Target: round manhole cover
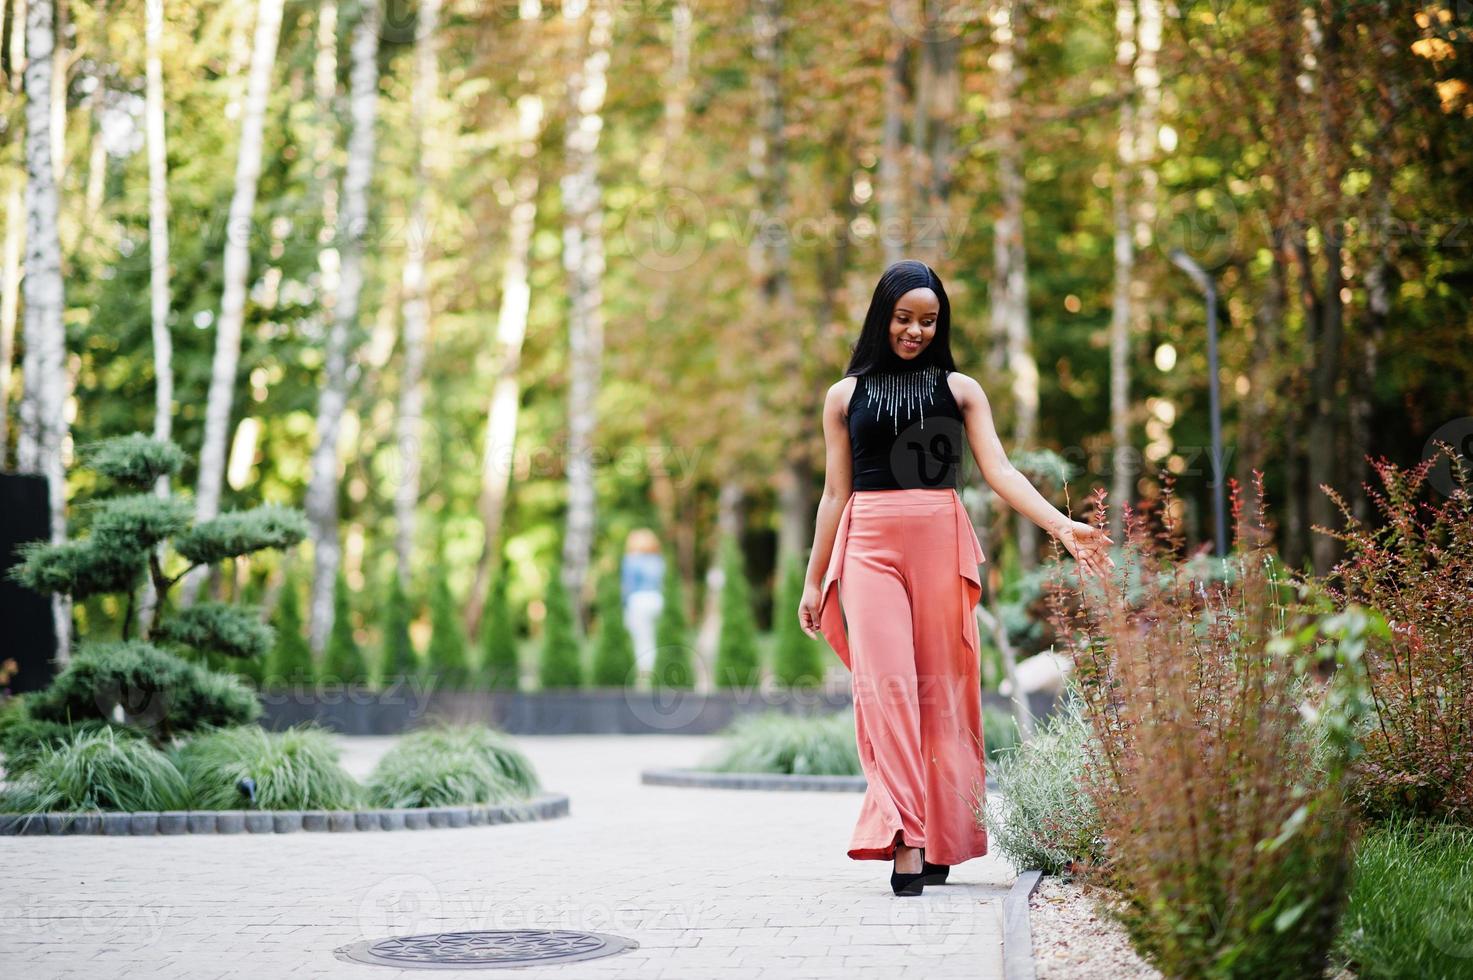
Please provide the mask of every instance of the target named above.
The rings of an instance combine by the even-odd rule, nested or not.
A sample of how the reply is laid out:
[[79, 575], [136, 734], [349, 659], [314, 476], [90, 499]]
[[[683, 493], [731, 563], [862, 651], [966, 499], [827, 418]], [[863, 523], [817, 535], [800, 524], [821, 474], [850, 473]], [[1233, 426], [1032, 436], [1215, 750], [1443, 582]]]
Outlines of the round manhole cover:
[[355, 962], [399, 967], [405, 969], [460, 969], [511, 967], [564, 963], [612, 955], [639, 946], [635, 941], [614, 935], [570, 930], [511, 929], [422, 934], [359, 942], [337, 949], [339, 958]]

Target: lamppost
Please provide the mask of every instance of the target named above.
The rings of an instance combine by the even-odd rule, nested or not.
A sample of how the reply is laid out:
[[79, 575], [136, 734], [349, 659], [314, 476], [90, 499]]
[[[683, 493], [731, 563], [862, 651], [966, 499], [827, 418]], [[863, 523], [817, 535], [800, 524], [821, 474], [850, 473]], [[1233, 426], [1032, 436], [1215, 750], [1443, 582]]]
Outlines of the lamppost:
[[1221, 438], [1221, 419], [1217, 341], [1217, 297], [1214, 280], [1206, 271], [1179, 248], [1173, 248], [1169, 254], [1171, 261], [1189, 275], [1205, 296], [1208, 337], [1210, 423], [1211, 427], [1213, 482], [1213, 497], [1216, 549], [1219, 558], [1226, 555], [1223, 456]]

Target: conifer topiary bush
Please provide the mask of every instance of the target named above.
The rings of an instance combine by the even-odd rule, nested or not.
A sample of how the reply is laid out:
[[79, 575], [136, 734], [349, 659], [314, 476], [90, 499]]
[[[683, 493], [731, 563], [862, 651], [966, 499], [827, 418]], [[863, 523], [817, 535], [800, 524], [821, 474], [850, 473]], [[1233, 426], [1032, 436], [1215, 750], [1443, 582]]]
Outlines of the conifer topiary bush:
[[569, 597], [561, 576], [560, 565], [553, 572], [547, 589], [543, 639], [540, 653], [539, 674], [540, 686], [544, 689], [577, 688], [583, 685], [582, 650], [573, 625], [573, 616]]
[[434, 680], [436, 689], [447, 690], [464, 690], [468, 685], [470, 674], [467, 644], [453, 595], [441, 569], [436, 575], [431, 594], [431, 622], [432, 630], [428, 653], [428, 668]]
[[295, 574], [288, 574], [277, 605], [275, 622], [276, 642], [267, 661], [264, 681], [267, 686], [296, 688], [309, 687], [315, 683], [315, 667], [310, 647], [304, 629], [301, 598]]
[[723, 585], [720, 599], [721, 623], [714, 669], [714, 685], [718, 688], [753, 687], [759, 681], [759, 663], [755, 620], [751, 607], [750, 586], [746, 577], [743, 556], [737, 541], [730, 536], [722, 540]]
[[333, 600], [334, 616], [325, 652], [321, 674], [324, 681], [345, 685], [366, 686], [371, 679], [366, 660], [354, 634], [351, 618], [352, 612], [350, 597], [346, 577], [340, 568], [336, 578]]
[[598, 622], [594, 645], [592, 669], [594, 685], [604, 687], [632, 686], [636, 679], [636, 658], [632, 639], [623, 621], [623, 605], [620, 582], [616, 573], [606, 572], [599, 580]]
[[420, 662], [412, 641], [409, 628], [413, 615], [409, 600], [397, 571], [391, 569], [389, 575], [388, 592], [382, 613], [382, 649], [379, 667], [380, 687], [388, 688], [420, 673]]
[[795, 556], [789, 556], [784, 565], [775, 625], [776, 639], [773, 668], [774, 681], [783, 686], [794, 688], [818, 687], [822, 682], [827, 664], [826, 649], [821, 642], [806, 633], [798, 619], [797, 612], [804, 588], [804, 571]]
[[508, 572], [503, 561], [492, 584], [483, 615], [480, 639], [481, 659], [477, 676], [477, 686], [489, 690], [518, 690], [520, 681], [520, 669], [515, 627], [507, 595]]
[[652, 673], [652, 687], [673, 690], [693, 690], [695, 686], [695, 674], [692, 659], [691, 629], [685, 611], [684, 589], [673, 556], [667, 554], [665, 564], [668, 573], [663, 576], [663, 603], [656, 625], [656, 652]]
[[[118, 641], [83, 638], [74, 656], [49, 687], [32, 698], [27, 710], [35, 721], [67, 724], [93, 718], [108, 723], [120, 709], [124, 722], [144, 729], [158, 745], [187, 730], [253, 721], [261, 712], [254, 694], [239, 676], [208, 669], [211, 658], [258, 660], [273, 641], [255, 609], [205, 601], [181, 611], [170, 607], [170, 590], [193, 569], [265, 550], [291, 548], [307, 535], [305, 516], [297, 509], [271, 504], [225, 514], [192, 524], [192, 502], [175, 495], [159, 496], [152, 490], [159, 478], [179, 471], [185, 454], [172, 442], [134, 433], [81, 447], [82, 464], [107, 480], [118, 493], [94, 499], [81, 508], [87, 533], [62, 543], [30, 542], [16, 549], [20, 562], [10, 573], [13, 579], [39, 592], [68, 594], [75, 602], [107, 593], [123, 596], [123, 617]], [[136, 614], [144, 580], [153, 584], [155, 611], [145, 627]]]

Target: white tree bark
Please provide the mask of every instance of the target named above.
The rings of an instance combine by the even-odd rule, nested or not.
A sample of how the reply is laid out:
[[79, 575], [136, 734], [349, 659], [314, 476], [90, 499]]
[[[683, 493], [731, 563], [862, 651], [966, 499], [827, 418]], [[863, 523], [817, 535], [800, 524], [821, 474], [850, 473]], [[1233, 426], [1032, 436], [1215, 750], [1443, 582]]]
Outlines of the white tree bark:
[[[170, 305], [170, 248], [168, 226], [168, 182], [165, 134], [164, 93], [160, 52], [164, 11], [163, 0], [146, 0], [146, 130], [149, 176], [150, 304], [156, 387], [154, 436], [163, 440], [172, 439], [172, 406], [173, 396], [172, 341], [168, 320]], [[160, 476], [156, 489], [161, 496], [168, 494], [169, 477]]]
[[[219, 511], [248, 286], [253, 213], [262, 162], [263, 125], [282, 18], [283, 0], [259, 0], [247, 91], [242, 118], [242, 131], [235, 170], [235, 185], [229, 213], [224, 254], [223, 296], [216, 331], [216, 342], [206, 409], [205, 433], [199, 460], [199, 478], [196, 494], [196, 520], [206, 520], [217, 516]], [[181, 583], [180, 607], [191, 606], [207, 571], [196, 567]]]
[[[749, 169], [758, 189], [762, 221], [780, 230], [778, 235], [757, 235], [753, 241], [751, 258], [760, 306], [753, 312], [760, 323], [782, 324], [782, 312], [795, 306], [791, 278], [791, 230], [785, 126], [786, 109], [782, 84], [782, 56], [785, 37], [785, 10], [780, 0], [758, 0], [752, 11], [753, 48], [759, 116], [751, 138]], [[792, 555], [803, 562], [808, 542], [812, 540], [810, 495], [811, 467], [798, 439], [791, 437], [775, 478], [779, 504], [778, 567]], [[786, 328], [772, 332], [766, 340], [782, 352], [783, 361], [778, 379], [768, 385], [767, 397], [780, 406], [797, 404], [802, 398], [804, 331]]]
[[[995, 4], [990, 13], [993, 44], [994, 92], [989, 118], [995, 120], [1001, 209], [994, 227], [994, 265], [991, 289], [991, 328], [995, 343], [1001, 340], [1006, 349], [1005, 365], [1010, 374], [1014, 418], [1013, 441], [1017, 448], [1026, 448], [1034, 440], [1039, 398], [1038, 370], [1031, 350], [1031, 327], [1029, 319], [1024, 219], [1025, 180], [1023, 174], [1023, 148], [1016, 105], [1022, 82], [1020, 9], [1023, 5], [1015, 0]], [[1037, 562], [1037, 527], [1031, 521], [1014, 516], [1021, 567], [1031, 569]]]
[[[1110, 363], [1110, 390], [1113, 478], [1109, 513], [1111, 538], [1118, 542], [1123, 541], [1123, 507], [1131, 501], [1135, 472], [1130, 435], [1130, 379], [1129, 362], [1130, 328], [1135, 316], [1131, 285], [1134, 275], [1134, 248], [1131, 231], [1130, 213], [1136, 173], [1136, 142], [1138, 134], [1133, 97], [1121, 100], [1117, 140], [1117, 157], [1112, 190], [1114, 271], [1111, 319], [1109, 333]], [[1118, 0], [1116, 12], [1116, 77], [1121, 86], [1129, 84], [1136, 52], [1135, 0]]]
[[21, 268], [20, 259], [23, 238], [22, 229], [25, 218], [23, 209], [22, 186], [18, 183], [9, 188], [6, 194], [6, 232], [0, 260], [0, 469], [6, 468], [9, 442], [9, 405], [16, 330], [18, 319]]
[[[168, 214], [168, 183], [165, 134], [164, 93], [160, 52], [163, 21], [163, 0], [146, 0], [146, 64], [145, 123], [149, 173], [150, 301], [155, 378], [155, 406], [154, 437], [163, 441], [172, 439], [173, 372], [172, 367], [172, 338], [168, 320], [171, 302], [170, 293]], [[138, 620], [142, 635], [146, 635], [153, 621], [157, 603], [152, 577], [147, 576], [139, 602]], [[166, 497], [170, 494], [170, 477], [166, 473], [157, 479], [154, 489], [157, 496]]]
[[[59, 201], [53, 159], [56, 143], [54, 136], [55, 27], [50, 3], [34, 1], [28, 5], [26, 24], [28, 59], [24, 72], [26, 97], [26, 210], [25, 274], [22, 283], [26, 348], [23, 366], [25, 390], [20, 410], [19, 472], [44, 476], [48, 482], [51, 542], [58, 543], [67, 539], [65, 465], [63, 455], [70, 437], [65, 411], [70, 385], [65, 363], [64, 294], [58, 226]], [[52, 606], [58, 664], [70, 660], [71, 630], [71, 602], [66, 596], [54, 594]]]
[[903, 125], [905, 68], [909, 43], [904, 37], [898, 37], [895, 42], [884, 84], [884, 108], [883, 141], [878, 168], [877, 200], [883, 260], [887, 267], [905, 257], [906, 236], [900, 230], [905, 226], [901, 218], [905, 195], [901, 140]]
[[538, 176], [536, 153], [543, 120], [543, 102], [539, 95], [530, 92], [518, 98], [517, 157], [521, 162], [514, 178], [506, 258], [502, 270], [501, 296], [496, 332], [496, 375], [487, 415], [479, 507], [483, 528], [483, 544], [473, 587], [467, 599], [467, 635], [476, 637], [491, 572], [499, 552], [519, 418], [521, 357], [530, 304], [529, 271], [531, 244], [537, 210]]
[[567, 169], [560, 186], [564, 203], [563, 264], [568, 277], [570, 310], [569, 333], [571, 380], [569, 393], [567, 463], [567, 512], [563, 551], [563, 578], [574, 605], [577, 630], [584, 631], [584, 587], [594, 540], [596, 505], [592, 453], [603, 348], [602, 277], [604, 271], [603, 210], [597, 155], [613, 21], [612, 0], [575, 0], [564, 5], [564, 15], [580, 24], [586, 10], [590, 19], [583, 57], [569, 78], [570, 111], [565, 142]]
[[311, 475], [305, 507], [313, 543], [314, 565], [310, 604], [309, 641], [314, 654], [324, 652], [332, 627], [334, 587], [341, 559], [338, 504], [340, 479], [338, 441], [350, 385], [351, 338], [358, 335], [358, 318], [363, 277], [363, 240], [369, 216], [368, 193], [375, 165], [380, 15], [378, 0], [361, 0], [351, 43], [350, 114], [352, 119], [336, 238], [340, 244], [339, 275], [332, 307], [332, 321], [326, 343], [324, 374], [317, 407], [317, 443], [311, 460]]
[[426, 262], [430, 232], [430, 199], [431, 169], [426, 160], [428, 148], [425, 136], [438, 88], [438, 43], [440, 0], [424, 0], [419, 7], [416, 28], [416, 71], [411, 101], [416, 130], [416, 179], [407, 232], [407, 253], [403, 271], [402, 338], [403, 360], [397, 419], [397, 441], [400, 460], [399, 481], [395, 489], [396, 536], [395, 543], [400, 579], [409, 584], [416, 515], [420, 487], [419, 470], [424, 398], [422, 382], [430, 318], [426, 273]]

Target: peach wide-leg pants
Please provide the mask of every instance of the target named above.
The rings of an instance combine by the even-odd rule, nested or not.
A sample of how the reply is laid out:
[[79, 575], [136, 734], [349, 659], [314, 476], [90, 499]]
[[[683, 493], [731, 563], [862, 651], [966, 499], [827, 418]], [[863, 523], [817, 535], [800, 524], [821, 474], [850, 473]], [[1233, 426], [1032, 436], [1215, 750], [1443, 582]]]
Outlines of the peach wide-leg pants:
[[821, 631], [852, 675], [857, 747], [868, 784], [847, 852], [855, 860], [892, 860], [897, 842], [924, 849], [928, 862], [951, 865], [988, 853], [988, 837], [980, 818], [985, 801], [985, 762], [980, 699], [980, 669], [974, 608], [982, 593], [978, 565], [986, 560], [969, 518], [955, 489], [854, 491], [842, 511], [818, 610]]

